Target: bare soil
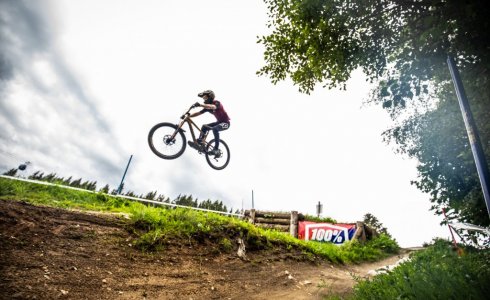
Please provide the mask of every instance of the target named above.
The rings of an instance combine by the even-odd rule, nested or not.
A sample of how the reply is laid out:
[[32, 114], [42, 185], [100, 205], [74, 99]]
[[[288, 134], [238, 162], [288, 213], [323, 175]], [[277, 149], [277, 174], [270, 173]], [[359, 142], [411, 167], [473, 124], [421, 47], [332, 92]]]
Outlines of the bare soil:
[[249, 252], [246, 259], [239, 258], [235, 250], [228, 253], [222, 253], [217, 246], [209, 242], [197, 242], [190, 240], [176, 240], [167, 245], [163, 250], [145, 253], [133, 245], [136, 235], [128, 228], [129, 222], [122, 215], [91, 213], [36, 206], [22, 202], [0, 200], [0, 299], [202, 299], [320, 299], [329, 295], [345, 295], [350, 293], [354, 284], [353, 275], [366, 276], [370, 270], [389, 265], [400, 259], [398, 255], [376, 263], [346, 266], [333, 264], [319, 259], [307, 260], [299, 259], [290, 251], [283, 249]]

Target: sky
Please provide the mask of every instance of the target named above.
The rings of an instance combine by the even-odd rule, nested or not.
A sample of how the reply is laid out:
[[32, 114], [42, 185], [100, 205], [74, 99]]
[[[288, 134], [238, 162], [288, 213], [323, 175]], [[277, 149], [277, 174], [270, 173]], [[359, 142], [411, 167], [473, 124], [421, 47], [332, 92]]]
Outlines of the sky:
[[[448, 228], [439, 225], [442, 219], [430, 212], [429, 195], [421, 193], [409, 182], [417, 178], [417, 162], [394, 153], [393, 147], [384, 143], [381, 134], [392, 124], [388, 114], [379, 107], [363, 105], [372, 87], [360, 71], [353, 72], [345, 90], [329, 90], [319, 86], [309, 95], [301, 94], [289, 79], [273, 85], [268, 78], [255, 75], [264, 64], [263, 46], [257, 43], [257, 37], [268, 34], [266, 5], [260, 0], [161, 1], [157, 0], [46, 0], [38, 1], [0, 0], [0, 173], [27, 161], [32, 162], [21, 175], [26, 177], [36, 171], [98, 182], [98, 189], [109, 183], [111, 190], [119, 185], [129, 159], [133, 155], [125, 180], [125, 191], [143, 194], [153, 191], [174, 199], [180, 195], [190, 195], [200, 200], [220, 200], [230, 209], [252, 208], [252, 190], [255, 209], [273, 211], [295, 211], [315, 216], [318, 201], [323, 205], [322, 217], [331, 217], [340, 222], [360, 221], [367, 212], [376, 216], [402, 247], [419, 246], [435, 237], [449, 238]], [[189, 106], [199, 100], [197, 93], [211, 88], [232, 119], [230, 129], [221, 133], [221, 138], [230, 146], [231, 160], [226, 169], [217, 171], [208, 166], [204, 157], [189, 147], [182, 156], [174, 160], [163, 160], [153, 154], [146, 143], [151, 126], [161, 122], [176, 123]], [[214, 122], [211, 113], [193, 119], [199, 124]]]

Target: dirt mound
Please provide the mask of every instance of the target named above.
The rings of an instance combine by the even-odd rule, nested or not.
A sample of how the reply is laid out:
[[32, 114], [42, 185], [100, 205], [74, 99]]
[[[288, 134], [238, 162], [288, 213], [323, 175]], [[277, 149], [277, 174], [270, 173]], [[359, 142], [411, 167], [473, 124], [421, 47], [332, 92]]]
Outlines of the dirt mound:
[[236, 253], [220, 253], [215, 246], [209, 243], [196, 243], [190, 240], [175, 241], [160, 252], [144, 253], [132, 245], [136, 237], [127, 230], [127, 221], [123, 216], [85, 213], [32, 205], [15, 201], [0, 201], [0, 299], [155, 299], [320, 299], [326, 295], [350, 293], [354, 282], [351, 274], [363, 276], [370, 270], [395, 262], [397, 257], [371, 265], [349, 266], [334, 266], [326, 262], [297, 261], [290, 252], [279, 249], [248, 253], [246, 260], [240, 259]]

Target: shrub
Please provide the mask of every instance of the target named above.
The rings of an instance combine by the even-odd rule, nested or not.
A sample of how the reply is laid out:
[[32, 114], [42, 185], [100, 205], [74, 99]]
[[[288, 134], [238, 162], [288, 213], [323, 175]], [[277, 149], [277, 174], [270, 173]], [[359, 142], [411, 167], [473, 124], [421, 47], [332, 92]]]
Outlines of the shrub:
[[490, 279], [490, 251], [486, 250], [465, 249], [465, 255], [459, 256], [447, 241], [437, 240], [433, 245], [412, 255], [410, 261], [403, 263], [392, 271], [386, 274], [382, 274], [367, 280], [359, 280], [354, 289], [354, 299], [487, 299], [490, 292], [490, 287], [488, 283]]

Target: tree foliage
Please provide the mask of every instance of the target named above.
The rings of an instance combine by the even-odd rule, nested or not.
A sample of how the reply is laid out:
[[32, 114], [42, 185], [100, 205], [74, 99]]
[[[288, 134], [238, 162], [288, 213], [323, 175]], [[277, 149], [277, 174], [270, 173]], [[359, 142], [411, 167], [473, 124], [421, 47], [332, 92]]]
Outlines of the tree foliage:
[[[121, 190], [121, 194], [131, 197], [138, 197], [144, 199], [190, 207], [201, 208], [217, 211], [228, 212], [227, 206], [220, 200], [211, 201], [210, 199], [200, 202], [197, 198], [195, 199], [190, 195], [179, 195], [173, 200], [161, 194], [157, 195], [157, 191], [152, 191], [138, 196], [134, 191], [129, 191], [122, 193], [124, 189], [124, 183], [122, 183]], [[96, 191], [97, 187], [97, 182], [83, 181], [81, 178], [73, 180], [72, 176], [66, 179], [64, 177], [60, 177], [55, 173], [50, 173], [46, 175], [41, 171], [37, 171], [27, 177], [30, 179], [49, 182], [51, 183], [69, 186], [94, 191]], [[11, 176], [16, 176], [17, 170], [18, 169], [14, 168], [2, 174], [4, 175]], [[98, 191], [105, 194], [109, 193], [110, 188], [108, 184], [106, 185]], [[118, 190], [114, 189], [110, 192], [113, 196], [119, 194]], [[230, 208], [230, 213], [233, 213], [233, 208]], [[234, 212], [238, 214], [241, 212], [237, 210]]]
[[379, 233], [385, 234], [389, 237], [391, 238], [392, 237], [390, 233], [389, 235], [387, 228], [383, 226], [383, 225], [375, 216], [370, 213], [366, 213], [363, 218], [363, 222], [370, 227], [374, 229]]
[[487, 160], [490, 155], [490, 89], [489, 85], [490, 49], [490, 23], [488, 19], [489, 4], [484, 0], [459, 1], [455, 0], [265, 0], [269, 10], [268, 24], [272, 33], [257, 40], [265, 47], [264, 57], [265, 65], [256, 73], [270, 77], [274, 84], [289, 76], [301, 92], [310, 93], [320, 83], [329, 88], [344, 87], [353, 70], [362, 69], [370, 81], [376, 84], [368, 101], [379, 104], [389, 112], [394, 121], [393, 127], [384, 133], [385, 141], [395, 143], [398, 151], [416, 159], [420, 162], [418, 168], [419, 176], [413, 183], [421, 190], [430, 194], [434, 211], [440, 215], [442, 207], [451, 207], [452, 218], [481, 225], [490, 224], [468, 140], [446, 62], [448, 55], [452, 55], [457, 62], [480, 134]]
[[17, 170], [17, 168], [13, 168], [3, 173], [3, 175], [10, 176], [16, 176], [18, 168]]

